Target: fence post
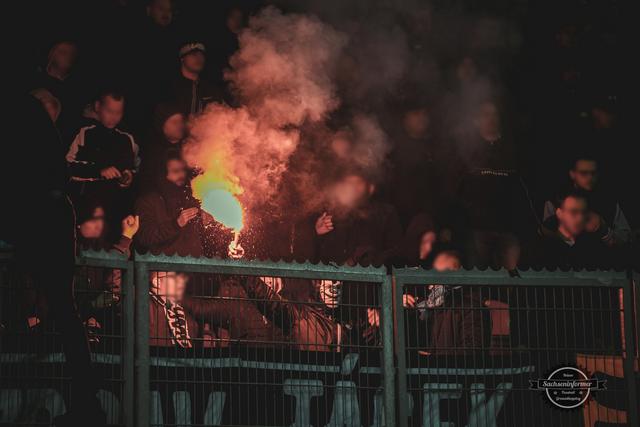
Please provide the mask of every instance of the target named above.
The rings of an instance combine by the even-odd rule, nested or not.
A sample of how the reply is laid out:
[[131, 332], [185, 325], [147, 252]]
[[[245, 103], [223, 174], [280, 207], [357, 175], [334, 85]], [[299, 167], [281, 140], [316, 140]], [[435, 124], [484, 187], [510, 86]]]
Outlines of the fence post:
[[136, 427], [148, 427], [149, 423], [150, 407], [149, 403], [150, 395], [150, 379], [149, 366], [150, 362], [149, 343], [149, 275], [147, 263], [141, 262], [135, 262], [135, 297], [135, 324], [136, 328], [135, 332], [136, 364]]
[[382, 308], [381, 318], [382, 322], [383, 356], [384, 404], [385, 412], [385, 423], [386, 427], [395, 427], [396, 423], [396, 413], [395, 404], [396, 400], [395, 385], [394, 341], [393, 330], [393, 287], [392, 280], [390, 275], [386, 275], [384, 280], [381, 284]]
[[123, 422], [126, 427], [135, 427], [134, 408], [134, 392], [135, 388], [134, 384], [135, 350], [134, 305], [135, 298], [134, 295], [134, 263], [129, 261], [124, 275], [122, 308], [123, 318], [123, 329], [124, 337], [122, 357], [122, 364], [124, 384], [123, 395]]
[[397, 390], [396, 394], [398, 399], [398, 427], [407, 427], [409, 414], [408, 415], [407, 382], [406, 363], [404, 311], [403, 303], [404, 285], [402, 281], [397, 278], [394, 273], [394, 283], [395, 295], [393, 309], [396, 321], [395, 346], [397, 358]]
[[625, 341], [626, 345], [623, 371], [627, 382], [628, 396], [629, 400], [628, 415], [628, 426], [636, 426], [640, 425], [638, 410], [638, 399], [636, 385], [635, 363], [636, 357], [635, 348], [637, 344], [635, 338], [634, 326], [635, 322], [634, 317], [634, 294], [633, 289], [634, 285], [633, 278], [632, 272], [625, 283], [626, 285], [623, 289], [624, 328], [625, 332]]

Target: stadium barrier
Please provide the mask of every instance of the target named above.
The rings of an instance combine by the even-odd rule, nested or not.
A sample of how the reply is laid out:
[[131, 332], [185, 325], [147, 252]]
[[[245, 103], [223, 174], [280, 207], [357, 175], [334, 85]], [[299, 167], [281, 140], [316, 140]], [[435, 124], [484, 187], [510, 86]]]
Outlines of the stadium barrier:
[[[110, 425], [133, 426], [287, 425], [296, 426], [430, 426], [453, 425], [486, 426], [531, 425], [638, 425], [638, 306], [637, 277], [625, 272], [521, 272], [516, 278], [503, 271], [457, 271], [444, 273], [415, 269], [396, 269], [390, 274], [383, 268], [139, 255], [132, 262], [114, 253], [88, 252], [77, 259], [76, 294], [80, 312], [87, 325], [100, 387], [98, 395]], [[0, 264], [0, 425], [50, 425], [52, 417], [64, 412], [69, 393], [69, 380], [64, 371], [64, 355], [55, 329], [46, 319], [46, 306], [25, 277], [16, 271], [9, 255]], [[589, 399], [577, 410], [561, 410], [540, 392], [531, 390], [531, 383], [567, 365], [606, 380], [606, 390], [593, 390]], [[166, 304], [163, 292], [184, 292], [183, 304]]]

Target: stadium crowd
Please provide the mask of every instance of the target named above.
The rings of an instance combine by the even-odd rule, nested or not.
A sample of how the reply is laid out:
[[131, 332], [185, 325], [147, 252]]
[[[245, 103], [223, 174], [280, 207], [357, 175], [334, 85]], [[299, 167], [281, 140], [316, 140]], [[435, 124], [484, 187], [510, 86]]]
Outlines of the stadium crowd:
[[[237, 36], [254, 10], [231, 4], [217, 28], [192, 35], [200, 23], [196, 6], [179, 9], [170, 0], [151, 0], [138, 9], [122, 1], [102, 4], [88, 20], [111, 35], [97, 38], [94, 45], [70, 36], [51, 43], [16, 108], [29, 123], [11, 159], [29, 159], [28, 168], [36, 177], [6, 195], [25, 211], [22, 224], [45, 229], [56, 211], [44, 211], [29, 198], [49, 191], [69, 194], [74, 206], [77, 249], [116, 250], [128, 256], [134, 251], [168, 255], [292, 259], [352, 264], [378, 264], [451, 270], [468, 266], [504, 268], [516, 276], [518, 267], [542, 267], [567, 269], [626, 268], [638, 264], [638, 196], [630, 187], [634, 178], [631, 148], [626, 146], [614, 77], [603, 72], [596, 54], [605, 62], [610, 29], [573, 19], [558, 19], [545, 34], [542, 65], [532, 66], [536, 54], [517, 58], [502, 47], [488, 47], [469, 39], [440, 67], [446, 84], [437, 87], [409, 85], [385, 105], [384, 128], [394, 145], [380, 174], [351, 167], [352, 132], [347, 128], [337, 129], [322, 157], [332, 164], [317, 191], [327, 191], [322, 210], [301, 217], [293, 204], [271, 218], [266, 210], [258, 228], [243, 236], [240, 247], [229, 248], [233, 236], [204, 211], [189, 185], [195, 174], [182, 157], [181, 146], [188, 137], [189, 122], [212, 103], [236, 103], [222, 76], [238, 43]], [[236, 304], [196, 298], [186, 289], [190, 276], [177, 272], [156, 272], [149, 277], [152, 345], [167, 346], [220, 345], [241, 338], [253, 343], [293, 342], [308, 350], [337, 349], [354, 323], [363, 322], [357, 340], [367, 340], [367, 328], [379, 326], [379, 311], [358, 300], [364, 311], [346, 321], [327, 314], [349, 296], [347, 284], [329, 281], [227, 278], [219, 286], [217, 296], [234, 299]], [[473, 310], [457, 319], [430, 317], [431, 326], [448, 330], [444, 334], [432, 332], [424, 347], [482, 347], [484, 314]], [[435, 37], [439, 15], [429, 8], [415, 16], [430, 25], [404, 22], [413, 56], [428, 55], [424, 40]], [[482, 305], [477, 295], [467, 295], [456, 289], [433, 285], [423, 299], [405, 295], [405, 306], [436, 307], [455, 298]], [[79, 301], [85, 324], [96, 326], [94, 307], [108, 308], [118, 303], [122, 277], [114, 270], [101, 283], [113, 293], [109, 301]], [[58, 312], [75, 312], [64, 292], [47, 292], [48, 303], [58, 306]], [[37, 248], [55, 247], [56, 230], [30, 237], [29, 244]], [[6, 227], [6, 243], [24, 228]], [[36, 313], [27, 313], [30, 328], [39, 324]], [[136, 37], [127, 37], [129, 27], [136, 27]], [[310, 305], [291, 305], [286, 301], [306, 302]]]

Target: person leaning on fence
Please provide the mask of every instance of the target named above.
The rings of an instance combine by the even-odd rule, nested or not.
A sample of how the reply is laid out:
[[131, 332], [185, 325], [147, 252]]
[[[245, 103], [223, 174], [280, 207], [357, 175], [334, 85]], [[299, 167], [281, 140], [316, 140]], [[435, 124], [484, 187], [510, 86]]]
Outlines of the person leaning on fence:
[[262, 277], [260, 278], [246, 278], [245, 283], [245, 288], [250, 297], [260, 301], [257, 306], [262, 313], [281, 329], [291, 343], [292, 348], [304, 351], [337, 351], [344, 340], [343, 327], [335, 318], [334, 311], [339, 303], [339, 287], [342, 283], [329, 280], [285, 279], [273, 277]]
[[[421, 320], [425, 322], [427, 326], [426, 348], [423, 354], [459, 354], [463, 352], [474, 352], [489, 348], [490, 324], [488, 309], [483, 308], [481, 296], [476, 289], [457, 286], [436, 285], [428, 285], [427, 298], [416, 305]], [[461, 269], [461, 258], [455, 251], [443, 251], [434, 258], [433, 268], [437, 271], [452, 271]]]
[[264, 317], [240, 283], [233, 279], [222, 280], [217, 298], [200, 298], [186, 295], [185, 293], [189, 277], [184, 274], [173, 272], [152, 272], [150, 276], [151, 281], [150, 296], [150, 344], [154, 346], [167, 347], [176, 346], [186, 348], [199, 347], [200, 330], [198, 321], [217, 327], [221, 327], [229, 331], [231, 344], [235, 346], [257, 347], [270, 346], [284, 340], [282, 332]]

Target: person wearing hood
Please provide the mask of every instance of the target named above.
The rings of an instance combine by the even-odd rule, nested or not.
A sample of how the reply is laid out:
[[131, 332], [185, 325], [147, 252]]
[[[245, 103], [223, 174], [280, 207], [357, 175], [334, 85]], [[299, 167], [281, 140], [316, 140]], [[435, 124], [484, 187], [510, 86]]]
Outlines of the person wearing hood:
[[138, 249], [156, 254], [174, 255], [199, 257], [203, 255], [203, 240], [204, 224], [212, 222], [212, 217], [201, 210], [199, 201], [195, 199], [188, 183], [188, 172], [186, 164], [178, 152], [173, 151], [166, 154], [164, 162], [165, 167], [163, 175], [157, 181], [156, 189], [139, 198], [136, 202], [134, 211], [140, 218], [140, 227], [134, 242]]
[[431, 268], [440, 243], [438, 238], [438, 234], [432, 219], [429, 215], [423, 213], [415, 216], [411, 221], [405, 234], [404, 243], [398, 254], [399, 259], [397, 264], [403, 266], [412, 267], [419, 266], [425, 268]]
[[185, 117], [180, 111], [177, 106], [173, 104], [164, 103], [159, 105], [155, 108], [153, 126], [148, 139], [143, 149], [143, 153], [144, 161], [141, 165], [141, 169], [139, 183], [143, 191], [154, 186], [159, 178], [162, 177], [165, 170], [165, 162], [167, 154], [171, 151], [179, 151], [186, 135], [186, 128]]

